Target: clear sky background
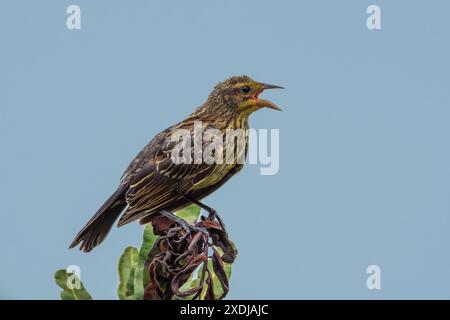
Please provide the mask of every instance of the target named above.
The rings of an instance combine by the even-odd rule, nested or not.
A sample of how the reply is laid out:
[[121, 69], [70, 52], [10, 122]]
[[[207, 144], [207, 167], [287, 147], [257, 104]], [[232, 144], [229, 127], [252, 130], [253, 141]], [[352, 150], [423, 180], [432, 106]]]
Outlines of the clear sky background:
[[[79, 264], [83, 281], [94, 298], [115, 299], [118, 280], [116, 262], [125, 246], [141, 244], [142, 226], [134, 224], [113, 231], [102, 245], [88, 255], [67, 248], [76, 233], [114, 190], [129, 161], [156, 133], [181, 119], [204, 101], [215, 84], [231, 75], [247, 74], [258, 80], [285, 86], [286, 90], [264, 94], [285, 110], [281, 113], [263, 109], [251, 118], [252, 128], [280, 128], [280, 171], [275, 176], [261, 176], [257, 165], [249, 166], [205, 202], [219, 210], [240, 253], [233, 270], [229, 298], [305, 299], [312, 298], [362, 298], [450, 298], [450, 94], [449, 85], [450, 63], [449, 1], [380, 0], [278, 1], [255, 0], [135, 1], [29, 1], [0, 1], [0, 218], [0, 299], [59, 298], [59, 289], [52, 279], [56, 269]], [[81, 6], [82, 30], [72, 32], [66, 28], [66, 7], [72, 3]], [[381, 6], [382, 30], [369, 31], [366, 26], [366, 7], [372, 3]], [[366, 267], [373, 264], [380, 265], [382, 290], [366, 289]]]

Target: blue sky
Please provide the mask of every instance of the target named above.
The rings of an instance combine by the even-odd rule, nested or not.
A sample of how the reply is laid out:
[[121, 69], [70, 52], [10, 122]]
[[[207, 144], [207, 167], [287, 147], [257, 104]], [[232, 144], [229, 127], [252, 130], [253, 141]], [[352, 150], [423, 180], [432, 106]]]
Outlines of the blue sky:
[[[2, 222], [0, 226], [0, 299], [59, 299], [59, 289], [53, 282], [53, 271], [71, 265], [80, 265], [84, 283], [95, 298], [109, 299], [116, 298], [118, 256], [127, 245], [139, 246], [143, 227], [135, 224], [114, 230], [100, 247], [88, 255], [66, 248], [79, 229], [113, 191], [129, 161], [156, 133], [187, 115], [205, 100], [213, 85], [231, 75], [247, 74], [260, 81], [286, 86], [285, 90], [265, 94], [283, 108], [283, 113], [261, 111], [251, 117], [252, 128], [280, 128], [280, 170], [276, 176], [261, 176], [257, 165], [250, 165], [206, 201], [220, 212], [240, 252], [232, 275], [230, 298], [305, 299], [450, 298], [450, 200], [449, 102], [450, 44], [447, 1], [325, 1], [207, 0], [185, 1], [1, 1], [0, 6], [0, 121]], [[74, 3], [81, 7], [82, 30], [71, 31], [66, 28], [66, 7]], [[372, 3], [381, 7], [382, 30], [369, 31], [366, 26], [366, 9]], [[376, 263], [382, 271], [381, 290], [366, 289], [366, 267]]]

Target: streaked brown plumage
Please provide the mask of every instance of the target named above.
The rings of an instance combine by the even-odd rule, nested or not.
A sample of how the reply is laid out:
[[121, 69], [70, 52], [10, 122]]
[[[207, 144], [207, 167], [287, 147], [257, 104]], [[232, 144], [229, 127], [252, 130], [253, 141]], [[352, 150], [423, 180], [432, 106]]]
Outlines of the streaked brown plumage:
[[[216, 190], [243, 168], [243, 164], [236, 161], [239, 155], [235, 154], [233, 163], [213, 164], [202, 163], [198, 164], [175, 164], [170, 157], [175, 144], [170, 138], [173, 132], [178, 129], [187, 129], [193, 135], [194, 122], [201, 121], [204, 129], [211, 128], [220, 130], [225, 137], [227, 129], [241, 129], [246, 133], [248, 129], [248, 118], [251, 113], [264, 107], [280, 110], [276, 105], [269, 101], [261, 99], [257, 96], [265, 89], [282, 88], [257, 82], [246, 76], [232, 77], [218, 84], [211, 93], [205, 103], [198, 108], [184, 120], [170, 127], [156, 135], [140, 152], [131, 163], [124, 173], [117, 189], [80, 231], [70, 246], [70, 248], [80, 245], [80, 250], [88, 252], [103, 241], [118, 216], [125, 210], [119, 220], [118, 227], [139, 219], [141, 223], [148, 223], [153, 215], [163, 211], [173, 212], [202, 199]], [[245, 133], [245, 154], [247, 149], [248, 135]], [[204, 142], [202, 148], [206, 147]]]

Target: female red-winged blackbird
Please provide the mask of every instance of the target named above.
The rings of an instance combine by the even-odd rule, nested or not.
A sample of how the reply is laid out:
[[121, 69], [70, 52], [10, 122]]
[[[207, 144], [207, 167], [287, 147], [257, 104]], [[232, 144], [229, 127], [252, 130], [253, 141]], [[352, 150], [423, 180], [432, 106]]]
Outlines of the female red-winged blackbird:
[[[203, 204], [200, 200], [215, 191], [234, 175], [242, 169], [243, 163], [237, 159], [242, 156], [246, 157], [248, 138], [248, 117], [252, 112], [265, 107], [281, 110], [278, 106], [268, 100], [260, 99], [259, 95], [266, 89], [283, 88], [278, 86], [261, 83], [253, 80], [247, 76], [232, 77], [218, 84], [213, 90], [205, 103], [198, 108], [184, 120], [168, 128], [157, 135], [144, 147], [127, 168], [116, 191], [112, 195], [101, 207], [78, 234], [70, 246], [72, 248], [80, 244], [80, 250], [88, 252], [101, 243], [108, 233], [117, 217], [125, 210], [118, 223], [119, 227], [139, 219], [141, 223], [148, 223], [155, 214], [169, 216], [185, 227], [194, 228], [171, 213], [193, 203], [197, 204], [214, 216], [215, 210]], [[204, 129], [215, 129], [220, 131], [225, 138], [230, 129], [241, 129], [244, 133], [244, 149], [233, 153], [231, 160], [214, 163], [201, 162], [181, 163], [173, 160], [174, 148], [178, 145], [171, 136], [179, 130], [185, 130], [193, 135], [194, 127], [199, 121]], [[205, 149], [206, 145], [202, 140], [200, 152]]]

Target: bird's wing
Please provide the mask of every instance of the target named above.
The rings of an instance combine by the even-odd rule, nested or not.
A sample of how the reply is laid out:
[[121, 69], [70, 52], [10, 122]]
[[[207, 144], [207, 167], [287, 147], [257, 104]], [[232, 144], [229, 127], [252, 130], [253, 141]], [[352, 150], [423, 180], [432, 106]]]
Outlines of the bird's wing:
[[[129, 173], [125, 173], [124, 179], [128, 179], [129, 188], [126, 194], [126, 199], [128, 206], [127, 210], [121, 217], [118, 225], [121, 226], [130, 222], [161, 210], [180, 198], [200, 179], [202, 179], [209, 174], [214, 165], [209, 165], [203, 162], [198, 164], [192, 163], [177, 163], [172, 160], [172, 156], [175, 148], [179, 148], [179, 141], [174, 141], [170, 138], [175, 129], [184, 129], [188, 132], [193, 135], [193, 125], [188, 122], [172, 128], [164, 133], [164, 138], [154, 137], [158, 140], [152, 146], [148, 146], [147, 156], [143, 153], [143, 160], [139, 160], [142, 164], [134, 168]], [[191, 148], [191, 156], [194, 160], [194, 148]]]
[[125, 184], [129, 183], [138, 172], [148, 163], [154, 158], [156, 154], [160, 149], [165, 140], [167, 134], [173, 129], [170, 127], [155, 136], [138, 154], [131, 162], [127, 168], [124, 172], [121, 178], [121, 184]]

